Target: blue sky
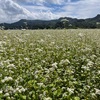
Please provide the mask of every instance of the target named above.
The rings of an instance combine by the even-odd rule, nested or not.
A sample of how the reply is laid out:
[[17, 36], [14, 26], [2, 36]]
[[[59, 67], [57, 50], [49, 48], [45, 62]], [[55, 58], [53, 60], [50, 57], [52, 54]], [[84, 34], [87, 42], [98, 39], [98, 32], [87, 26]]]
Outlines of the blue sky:
[[65, 17], [66, 15], [66, 17], [81, 18], [87, 18], [97, 16], [95, 15], [100, 14], [100, 0], [0, 0], [0, 23], [7, 22], [11, 23], [14, 22], [15, 22], [21, 19], [39, 19], [46, 20], [57, 19], [61, 17]]

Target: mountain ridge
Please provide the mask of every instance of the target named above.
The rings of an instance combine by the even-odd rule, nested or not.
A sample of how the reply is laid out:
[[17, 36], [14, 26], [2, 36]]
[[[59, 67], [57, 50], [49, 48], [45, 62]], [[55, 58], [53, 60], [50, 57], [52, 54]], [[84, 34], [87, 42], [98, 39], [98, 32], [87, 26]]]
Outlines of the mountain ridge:
[[98, 15], [92, 18], [81, 19], [68, 17], [60, 17], [59, 19], [47, 20], [42, 20], [36, 19], [38, 20], [32, 20], [22, 19], [16, 22], [12, 23], [2, 23], [1, 22], [0, 27], [3, 27], [5, 29], [46, 29], [44, 28], [49, 29], [53, 29], [60, 28], [58, 29], [67, 28], [100, 28], [100, 14], [98, 14]]

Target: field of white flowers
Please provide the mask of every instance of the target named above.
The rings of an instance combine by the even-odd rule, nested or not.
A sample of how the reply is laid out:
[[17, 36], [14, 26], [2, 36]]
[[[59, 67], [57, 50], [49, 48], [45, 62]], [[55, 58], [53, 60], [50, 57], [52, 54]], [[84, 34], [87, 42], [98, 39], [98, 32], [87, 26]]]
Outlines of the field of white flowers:
[[4, 30], [0, 31], [0, 100], [100, 100], [100, 30], [90, 30], [78, 29], [76, 30]]

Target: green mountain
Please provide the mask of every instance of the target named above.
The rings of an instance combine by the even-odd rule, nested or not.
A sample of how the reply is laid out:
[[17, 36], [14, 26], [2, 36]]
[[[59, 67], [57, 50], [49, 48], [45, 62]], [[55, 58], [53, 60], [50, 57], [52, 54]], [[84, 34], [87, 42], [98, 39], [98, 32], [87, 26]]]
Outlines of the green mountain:
[[93, 18], [81, 19], [66, 17], [62, 17], [58, 19], [52, 20], [30, 20], [22, 19], [17, 22], [9, 24], [10, 23], [2, 23], [1, 22], [0, 27], [4, 27], [4, 29], [53, 29], [60, 28], [58, 29], [67, 28], [100, 28], [100, 14], [97, 15], [97, 16]]

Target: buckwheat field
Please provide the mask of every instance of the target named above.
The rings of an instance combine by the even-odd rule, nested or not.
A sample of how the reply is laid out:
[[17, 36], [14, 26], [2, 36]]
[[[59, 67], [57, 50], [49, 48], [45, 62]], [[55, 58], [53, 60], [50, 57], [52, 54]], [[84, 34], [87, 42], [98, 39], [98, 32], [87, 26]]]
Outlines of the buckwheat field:
[[86, 29], [88, 30], [82, 29], [75, 29], [77, 30], [71, 29], [67, 30], [63, 29], [65, 30], [1, 30], [0, 33], [0, 100], [100, 100], [100, 30], [94, 29], [95, 30]]

